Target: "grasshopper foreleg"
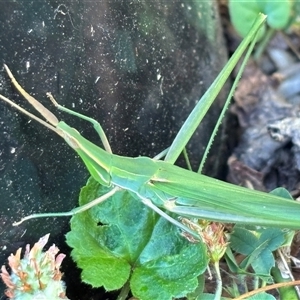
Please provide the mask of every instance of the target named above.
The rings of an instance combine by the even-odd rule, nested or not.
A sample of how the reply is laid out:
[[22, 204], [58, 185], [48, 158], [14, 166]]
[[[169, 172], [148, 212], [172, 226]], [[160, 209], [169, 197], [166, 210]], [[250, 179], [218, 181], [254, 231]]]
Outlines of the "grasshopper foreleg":
[[92, 207], [101, 203], [108, 199], [110, 197], [114, 195], [117, 191], [121, 190], [121, 188], [119, 187], [114, 187], [113, 189], [100, 197], [82, 206], [78, 207], [75, 208], [68, 212], [48, 213], [42, 213], [34, 214], [27, 216], [23, 218], [18, 222], [14, 222], [12, 226], [17, 226], [19, 225], [25, 221], [36, 218], [47, 217], [59, 217], [72, 216], [76, 214], [80, 213], [91, 208]]

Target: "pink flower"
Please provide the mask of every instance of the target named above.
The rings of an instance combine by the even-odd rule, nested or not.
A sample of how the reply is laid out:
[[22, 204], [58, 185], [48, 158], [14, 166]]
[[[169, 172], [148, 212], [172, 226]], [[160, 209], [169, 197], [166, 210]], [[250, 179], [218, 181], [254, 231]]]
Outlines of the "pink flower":
[[8, 263], [11, 269], [11, 274], [9, 274], [5, 266], [2, 266], [0, 275], [7, 288], [5, 292], [6, 296], [12, 299], [28, 299], [28, 295], [32, 299], [51, 299], [55, 300], [62, 299], [68, 299], [65, 294], [65, 287], [64, 283], [61, 279], [63, 274], [59, 270], [65, 255], [63, 254], [56, 255], [60, 251], [54, 244], [45, 252], [41, 251], [48, 241], [49, 233], [43, 237], [30, 249], [30, 244], [26, 245], [25, 255], [21, 260], [21, 247], [17, 250], [15, 255], [11, 254], [8, 259]]

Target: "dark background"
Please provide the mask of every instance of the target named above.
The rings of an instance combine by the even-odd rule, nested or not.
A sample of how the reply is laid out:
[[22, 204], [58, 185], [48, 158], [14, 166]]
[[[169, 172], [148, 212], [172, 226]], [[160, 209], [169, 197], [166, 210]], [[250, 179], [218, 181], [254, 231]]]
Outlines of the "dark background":
[[[51, 92], [59, 103], [100, 121], [108, 136], [114, 153], [129, 156], [145, 155], [151, 157], [168, 147], [191, 110], [224, 65], [227, 57], [223, 41], [217, 8], [214, 1], [88, 1], [84, 0], [60, 1], [0, 1], [0, 62], [8, 65], [18, 81], [26, 90], [48, 107], [52, 107], [44, 93]], [[54, 242], [67, 256], [70, 250], [64, 242], [64, 235], [69, 229], [69, 218], [33, 220], [14, 228], [12, 222], [34, 212], [66, 211], [76, 206], [80, 188], [85, 184], [88, 174], [83, 164], [63, 140], [37, 123], [18, 113], [8, 105], [0, 103], [0, 256], [2, 264], [6, 263], [8, 255], [28, 243], [32, 244], [47, 233], [51, 233], [49, 245]], [[104, 299], [100, 292], [79, 283], [79, 271], [67, 257], [63, 265], [64, 278], [67, 283], [67, 294], [70, 299]], [[223, 101], [221, 96], [189, 145], [192, 164], [197, 166]], [[51, 108], [58, 117], [79, 130], [85, 137], [100, 145], [99, 139], [90, 124], [71, 116], [57, 112]], [[0, 92], [26, 108], [31, 109], [12, 87], [4, 69], [0, 67]], [[206, 171], [211, 175], [216, 175], [219, 168], [218, 155], [219, 143], [209, 157]]]

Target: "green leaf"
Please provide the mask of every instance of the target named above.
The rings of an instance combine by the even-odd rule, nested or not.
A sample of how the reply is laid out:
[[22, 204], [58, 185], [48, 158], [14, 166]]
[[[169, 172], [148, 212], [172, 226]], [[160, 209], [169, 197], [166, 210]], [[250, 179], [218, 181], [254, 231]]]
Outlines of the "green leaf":
[[286, 27], [289, 23], [290, 19], [292, 16], [292, 8], [293, 1], [289, 0], [273, 1], [275, 0], [257, 0], [260, 10], [265, 13], [268, 17], [267, 20], [267, 24], [272, 28], [278, 30], [285, 29]]
[[254, 233], [246, 229], [241, 227], [235, 226], [233, 231], [231, 235], [230, 236], [230, 247], [234, 250], [242, 254], [246, 255], [250, 254], [253, 250], [253, 246], [257, 244], [257, 238], [254, 234]]
[[268, 249], [269, 251], [273, 251], [279, 248], [284, 240], [284, 233], [282, 230], [275, 228], [265, 228], [267, 229], [263, 229], [258, 241], [259, 244], [264, 244], [265, 249]]
[[[204, 293], [195, 300], [215, 300], [215, 295], [213, 294]], [[230, 298], [225, 297], [221, 297], [221, 299], [219, 300], [230, 300]]]
[[271, 268], [275, 265], [275, 262], [272, 251], [273, 251], [280, 247], [285, 240], [285, 232], [279, 229], [275, 228], [262, 228], [257, 230], [256, 232], [247, 230], [247, 229], [235, 226], [230, 238], [230, 245], [232, 249], [242, 254], [247, 256], [244, 260], [240, 265], [240, 267], [246, 270], [249, 265], [251, 264], [257, 275], [265, 276], [269, 276]]
[[[71, 221], [71, 231], [67, 235], [67, 243], [73, 248], [72, 256], [82, 270], [82, 280], [96, 288], [102, 286], [107, 290], [120, 289], [128, 280], [134, 296], [141, 299], [171, 299], [177, 297], [182, 297], [195, 290], [198, 284], [198, 276], [204, 272], [208, 264], [205, 247], [202, 243], [192, 244], [182, 237], [176, 227], [165, 220], [144, 205], [130, 193], [126, 191], [120, 191], [112, 197], [99, 205], [93, 207], [89, 210], [74, 216]], [[83, 205], [108, 192], [108, 188], [100, 186], [95, 180], [89, 179], [87, 186], [82, 189], [80, 196], [80, 205]]]
[[269, 294], [262, 292], [264, 293], [260, 293], [255, 295], [245, 299], [249, 300], [275, 300], [277, 299], [273, 296]]
[[195, 300], [198, 296], [203, 294], [204, 289], [205, 285], [205, 275], [203, 274], [199, 276], [198, 277], [198, 282], [197, 287], [193, 292], [186, 295], [187, 300]]
[[[287, 299], [299, 299], [297, 293], [296, 287], [294, 286], [283, 286], [279, 288], [278, 287], [279, 296], [280, 294], [280, 299], [284, 300]], [[273, 269], [272, 267], [272, 274], [274, 282], [275, 283], [277, 283], [288, 282], [292, 280], [288, 275], [287, 277], [285, 272], [281, 272], [281, 271], [277, 264]]]
[[254, 275], [251, 273], [246, 271], [244, 267], [242, 268], [238, 265], [230, 247], [227, 247], [225, 255], [225, 258], [227, 265], [232, 273], [247, 275]]
[[269, 274], [270, 276], [271, 269], [275, 264], [275, 260], [273, 255], [271, 251], [269, 251], [266, 249], [259, 249], [261, 250], [257, 253], [252, 253], [254, 254], [250, 256], [251, 258], [251, 264], [257, 275], [263, 277], [267, 277], [263, 280], [267, 281], [268, 277]]
[[[289, 24], [292, 18], [293, 10], [293, 0], [283, 0], [279, 1], [267, 0], [255, 0], [251, 1], [245, 0], [229, 0], [229, 10], [232, 23], [236, 30], [242, 37], [246, 36], [254, 22], [259, 12], [263, 13], [267, 15], [267, 24], [272, 28], [278, 30], [285, 29]], [[265, 29], [261, 31], [260, 38], [264, 33]]]
[[289, 199], [293, 201], [295, 200], [293, 198], [287, 189], [280, 187], [278, 188], [277, 188], [271, 191], [270, 194], [284, 198]]
[[[280, 187], [271, 191], [270, 194], [288, 199], [292, 200], [290, 201], [295, 201], [289, 192], [289, 191], [284, 188]], [[281, 247], [286, 246], [290, 247], [292, 243], [295, 233], [295, 231], [293, 230], [285, 229], [285, 233], [284, 236], [285, 240], [282, 244]]]

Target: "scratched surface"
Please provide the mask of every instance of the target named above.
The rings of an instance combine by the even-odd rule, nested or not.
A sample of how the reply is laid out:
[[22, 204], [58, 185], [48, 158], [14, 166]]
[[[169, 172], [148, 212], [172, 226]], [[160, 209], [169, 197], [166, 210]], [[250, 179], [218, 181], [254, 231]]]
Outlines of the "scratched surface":
[[[36, 98], [49, 107], [45, 93], [50, 91], [61, 104], [99, 120], [108, 134], [114, 153], [133, 156], [142, 155], [153, 156], [168, 146], [192, 108], [213, 80], [226, 61], [226, 51], [222, 38], [218, 15], [213, 1], [73, 1], [22, 1], [5, 2], [0, 11], [0, 62], [8, 65], [21, 85]], [[65, 143], [52, 133], [17, 113], [6, 105], [0, 104], [0, 219], [1, 223], [0, 244], [0, 261], [4, 263], [6, 257], [20, 246], [37, 241], [44, 234], [51, 232], [50, 244], [54, 241], [67, 255], [69, 250], [64, 243], [64, 235], [68, 230], [69, 218], [33, 220], [17, 228], [11, 226], [12, 222], [30, 213], [46, 211], [66, 211], [76, 206], [79, 189], [86, 181], [88, 175], [82, 163]], [[198, 161], [222, 102], [218, 101], [210, 118], [206, 119], [202, 130], [198, 131], [189, 148], [193, 149], [191, 157], [194, 164]], [[78, 283], [78, 273], [75, 277], [70, 260], [65, 261], [64, 272], [70, 286], [68, 295], [72, 299], [100, 299]], [[91, 126], [85, 122], [61, 113], [56, 113], [94, 142], [99, 141]], [[1, 68], [0, 73], [0, 93], [29, 108], [11, 87], [8, 77]], [[217, 162], [218, 152], [211, 151], [211, 161]], [[208, 169], [215, 170], [215, 164], [208, 164]]]

